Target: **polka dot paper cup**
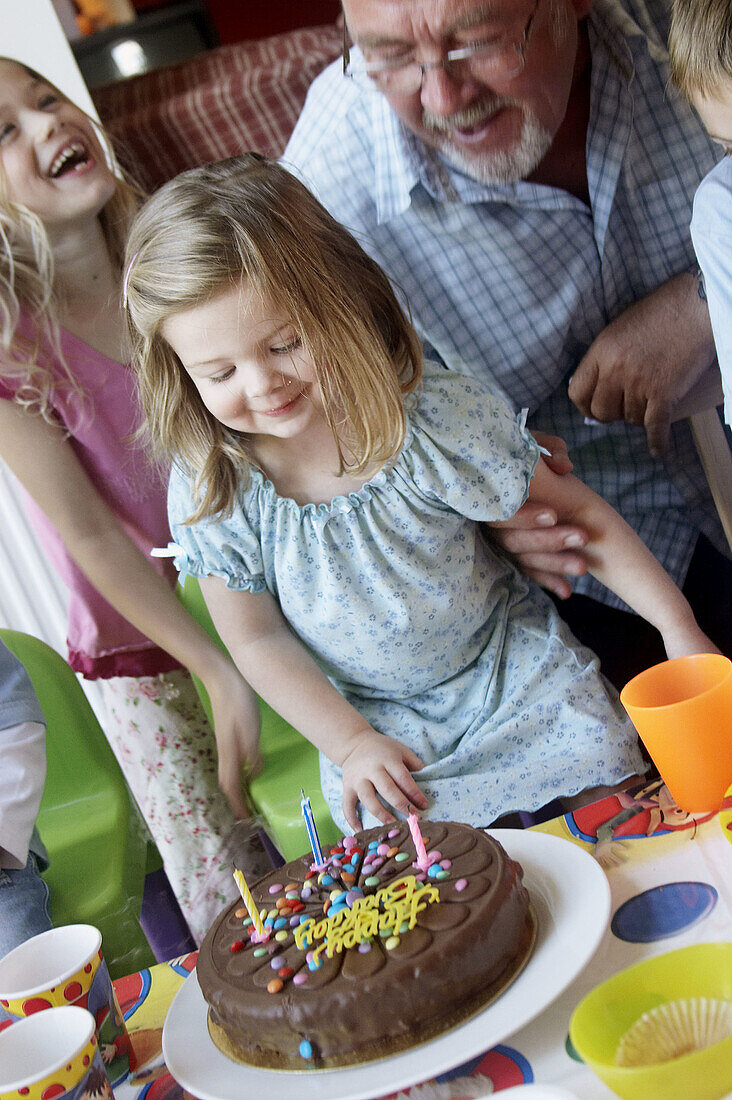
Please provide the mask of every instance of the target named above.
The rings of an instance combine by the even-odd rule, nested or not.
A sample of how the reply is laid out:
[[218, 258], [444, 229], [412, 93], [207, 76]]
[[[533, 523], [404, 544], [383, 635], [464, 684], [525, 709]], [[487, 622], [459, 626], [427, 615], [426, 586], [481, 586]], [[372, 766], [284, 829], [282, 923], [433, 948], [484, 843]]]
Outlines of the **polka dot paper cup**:
[[55, 1008], [73, 1006], [90, 1011], [94, 1022], [99, 1049], [112, 1084], [117, 1084], [128, 1075], [130, 1067], [130, 1045], [123, 1018], [116, 999], [102, 951], [100, 931], [91, 925], [78, 924], [58, 927], [45, 932], [23, 943], [0, 960], [0, 1004], [12, 1018], [22, 1020]]
[[54, 1008], [26, 1017], [0, 1033], [0, 1100], [90, 1100], [113, 1100], [112, 1089], [101, 1060], [96, 1037], [94, 1017], [84, 1008], [68, 1006]]

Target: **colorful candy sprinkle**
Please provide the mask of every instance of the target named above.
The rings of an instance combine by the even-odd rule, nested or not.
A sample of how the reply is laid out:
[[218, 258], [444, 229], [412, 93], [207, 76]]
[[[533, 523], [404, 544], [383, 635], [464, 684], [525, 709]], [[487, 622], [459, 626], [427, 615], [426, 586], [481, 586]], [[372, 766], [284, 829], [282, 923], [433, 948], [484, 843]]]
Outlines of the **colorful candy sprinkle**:
[[390, 936], [386, 941], [384, 945], [387, 950], [392, 950], [396, 948], [399, 944], [400, 940], [398, 936]]
[[288, 933], [285, 929], [281, 929], [275, 933], [275, 940], [280, 943], [285, 942], [288, 938]]
[[230, 953], [237, 953], [243, 949], [245, 945], [245, 940], [236, 940], [231, 944], [230, 949]]
[[292, 980], [294, 985], [299, 986], [305, 983], [308, 979], [308, 975], [306, 971], [301, 970], [295, 974]]
[[254, 957], [261, 957], [267, 955], [268, 951], [266, 947], [260, 946], [255, 948], [253, 952]]
[[401, 863], [409, 859], [410, 857], [408, 853], [399, 851], [395, 856], [395, 863]]
[[311, 1043], [304, 1039], [299, 1046], [299, 1053], [302, 1058], [306, 1060], [312, 1060], [313, 1056], [313, 1049]]
[[368, 876], [364, 881], [366, 886], [372, 887], [373, 886], [377, 886], [380, 880], [379, 880], [378, 876]]
[[267, 985], [267, 991], [272, 994], [279, 993], [283, 988], [284, 982], [279, 978], [273, 978]]
[[457, 892], [462, 892], [466, 888], [468, 884], [468, 880], [464, 878], [460, 878], [455, 882], [454, 887]]
[[269, 886], [269, 893], [272, 895], [279, 893], [283, 890], [282, 884], [276, 883]]
[[398, 828], [392, 828], [387, 834], [387, 838], [391, 839], [399, 835], [400, 831]]

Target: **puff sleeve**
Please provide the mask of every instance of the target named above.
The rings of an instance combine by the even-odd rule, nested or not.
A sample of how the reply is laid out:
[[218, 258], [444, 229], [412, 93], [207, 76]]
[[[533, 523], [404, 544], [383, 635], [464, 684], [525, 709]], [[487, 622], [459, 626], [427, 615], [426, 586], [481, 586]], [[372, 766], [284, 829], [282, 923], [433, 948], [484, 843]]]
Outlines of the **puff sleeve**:
[[258, 525], [247, 508], [247, 495], [240, 490], [231, 515], [224, 517], [211, 517], [189, 525], [185, 520], [194, 510], [190, 476], [175, 465], [171, 472], [168, 489], [168, 516], [172, 538], [176, 548], [175, 565], [179, 572], [186, 573], [198, 578], [212, 576], [223, 578], [228, 588], [256, 593], [264, 591], [266, 587]]
[[423, 388], [409, 414], [413, 437], [404, 457], [415, 486], [426, 496], [475, 521], [497, 521], [511, 518], [526, 500], [530, 482], [539, 459], [540, 449], [525, 425], [526, 413], [515, 416], [506, 404], [477, 379], [426, 363]]

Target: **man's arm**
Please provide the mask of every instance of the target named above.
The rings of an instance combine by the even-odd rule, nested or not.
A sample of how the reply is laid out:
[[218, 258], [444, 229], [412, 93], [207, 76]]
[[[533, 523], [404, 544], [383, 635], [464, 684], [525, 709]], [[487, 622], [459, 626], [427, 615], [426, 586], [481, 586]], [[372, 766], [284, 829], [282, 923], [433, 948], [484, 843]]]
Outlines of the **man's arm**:
[[[578, 365], [569, 385], [569, 395], [583, 414], [599, 421], [625, 420], [645, 427], [651, 454], [658, 455], [665, 451], [675, 407], [714, 363], [715, 351], [707, 303], [700, 297], [697, 275], [689, 273], [676, 276], [646, 297], [633, 304], [600, 333]], [[584, 576], [588, 569], [582, 551], [587, 543], [587, 533], [583, 528], [558, 522], [556, 512], [545, 502], [530, 499], [509, 522], [493, 525], [491, 537], [516, 558], [520, 570], [563, 599], [572, 594], [568, 577]]]

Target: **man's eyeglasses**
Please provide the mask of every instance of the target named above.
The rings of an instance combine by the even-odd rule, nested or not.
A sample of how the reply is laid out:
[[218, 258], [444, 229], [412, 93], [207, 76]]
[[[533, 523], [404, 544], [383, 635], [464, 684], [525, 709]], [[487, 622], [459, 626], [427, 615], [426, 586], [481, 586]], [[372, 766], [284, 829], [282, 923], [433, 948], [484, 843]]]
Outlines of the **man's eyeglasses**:
[[447, 51], [441, 59], [433, 62], [421, 63], [413, 59], [403, 60], [351, 61], [347, 33], [344, 26], [343, 63], [343, 75], [361, 84], [374, 84], [383, 92], [410, 95], [421, 90], [425, 72], [442, 67], [458, 82], [474, 76], [504, 80], [514, 77], [523, 70], [530, 37], [540, 0], [537, 0], [521, 35], [481, 41]]

